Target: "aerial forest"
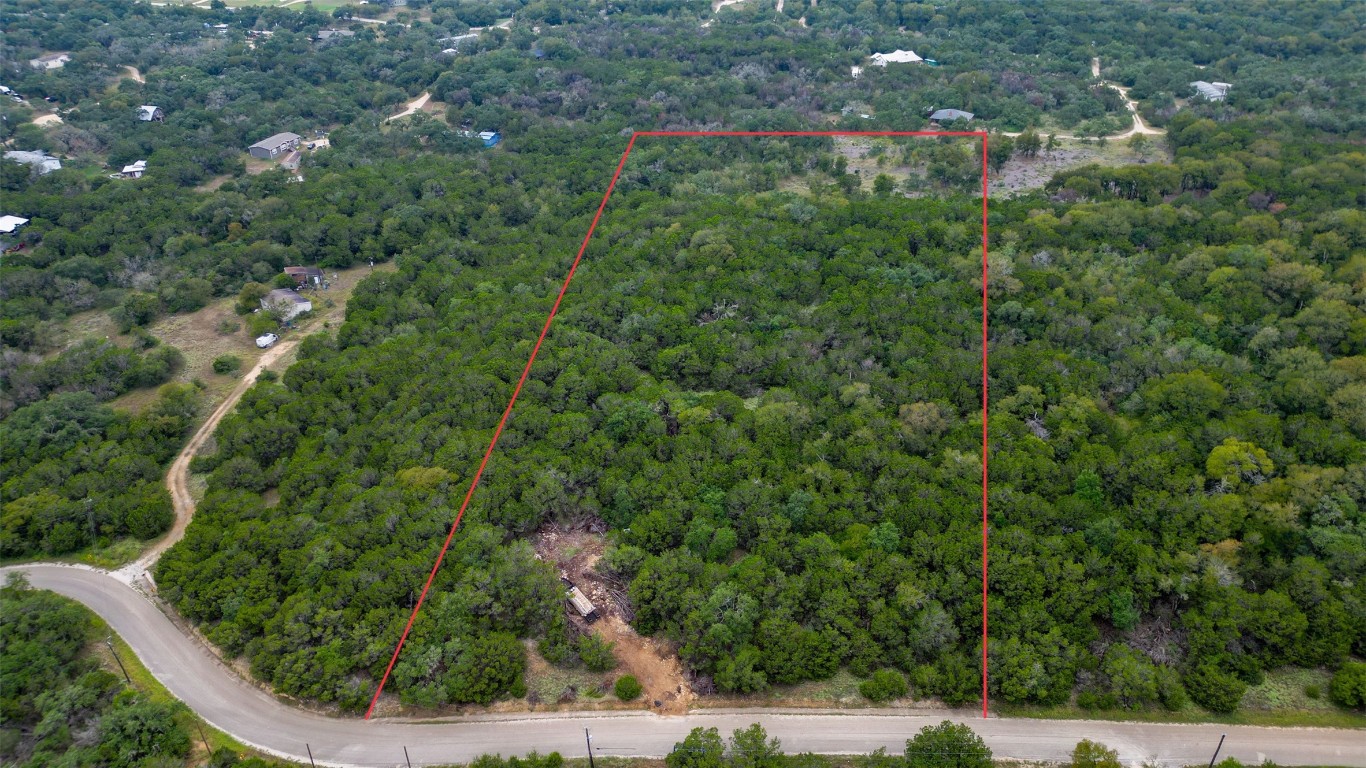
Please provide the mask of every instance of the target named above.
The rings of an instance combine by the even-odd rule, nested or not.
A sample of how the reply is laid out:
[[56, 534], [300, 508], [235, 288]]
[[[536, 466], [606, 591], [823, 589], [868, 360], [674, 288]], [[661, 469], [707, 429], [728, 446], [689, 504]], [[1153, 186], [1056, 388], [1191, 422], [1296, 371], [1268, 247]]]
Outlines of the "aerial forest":
[[[160, 476], [200, 416], [197, 386], [170, 383], [181, 354], [140, 332], [147, 324], [271, 282], [287, 263], [336, 267], [393, 262], [359, 284], [341, 325], [304, 338], [288, 371], [258, 380], [191, 465], [205, 489], [191, 525], [153, 570], [161, 596], [276, 692], [357, 713], [369, 702], [633, 130], [926, 129], [927, 106], [972, 109], [999, 154], [972, 137], [879, 140], [887, 172], [858, 172], [834, 138], [638, 138], [385, 691], [426, 710], [525, 697], [528, 652], [568, 668], [604, 655], [567, 617], [562, 583], [529, 543], [548, 524], [606, 530], [601, 575], [623, 586], [637, 632], [669, 642], [693, 680], [735, 697], [852, 673], [874, 701], [914, 696], [962, 706], [982, 697], [982, 467], [989, 466], [989, 697], [1007, 705], [1232, 713], [1270, 670], [1318, 667], [1338, 675], [1333, 700], [1360, 710], [1366, 639], [1366, 240], [1362, 6], [1348, 3], [1139, 5], [873, 2], [745, 3], [710, 20], [708, 3], [410, 2], [407, 19], [374, 26], [314, 10], [156, 8], [79, 0], [54, 25], [25, 0], [0, 6], [0, 23], [75, 57], [57, 72], [26, 72], [11, 85], [71, 107], [62, 126], [40, 130], [25, 107], [3, 105], [3, 139], [67, 157], [68, 168], [39, 177], [17, 163], [0, 163], [4, 208], [32, 218], [0, 265], [0, 558], [63, 556], [118, 538], [155, 539], [173, 520]], [[981, 177], [1056, 151], [1001, 134], [1082, 136], [1097, 155], [1023, 192], [990, 198], [984, 287]], [[1132, 126], [1122, 98], [1091, 76], [1093, 56], [1160, 130], [1148, 162], [1110, 163], [1100, 137]], [[330, 145], [304, 157], [299, 176], [246, 167], [245, 146], [280, 130], [320, 136]], [[106, 311], [137, 343], [56, 341], [73, 315]], [[850, 71], [875, 51], [914, 46], [939, 65]], [[162, 387], [152, 406], [134, 415], [107, 405], [125, 391]], [[1227, 102], [1191, 100], [1188, 81], [1234, 79]], [[157, 171], [138, 181], [110, 179], [104, 168], [146, 157]], [[388, 123], [383, 119], [422, 92], [444, 107]], [[439, 41], [512, 16], [451, 55]], [[983, 455], [983, 292], [985, 288], [989, 441]], [[168, 110], [165, 123], [135, 125], [129, 109], [153, 102]], [[468, 129], [502, 132], [494, 149], [468, 139]], [[336, 26], [356, 33], [324, 44], [313, 35]], [[118, 75], [125, 65], [151, 73], [143, 84]]]

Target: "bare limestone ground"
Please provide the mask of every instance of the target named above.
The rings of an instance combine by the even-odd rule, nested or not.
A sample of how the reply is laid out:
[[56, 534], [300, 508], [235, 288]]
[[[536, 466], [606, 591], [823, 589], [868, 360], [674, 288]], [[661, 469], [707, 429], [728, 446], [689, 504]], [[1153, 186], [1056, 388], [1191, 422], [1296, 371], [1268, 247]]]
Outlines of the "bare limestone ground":
[[602, 618], [590, 625], [571, 614], [571, 620], [581, 631], [590, 632], [613, 644], [613, 652], [619, 664], [619, 674], [632, 674], [645, 689], [640, 700], [648, 707], [660, 713], [679, 714], [686, 712], [695, 697], [684, 675], [683, 669], [672, 645], [639, 635], [629, 624], [629, 606], [624, 598], [625, 585], [614, 583], [599, 572], [596, 567], [607, 544], [603, 534], [585, 530], [570, 530], [553, 524], [543, 528], [534, 536], [533, 543], [538, 557], [555, 565], [560, 574], [575, 584], [602, 614]]

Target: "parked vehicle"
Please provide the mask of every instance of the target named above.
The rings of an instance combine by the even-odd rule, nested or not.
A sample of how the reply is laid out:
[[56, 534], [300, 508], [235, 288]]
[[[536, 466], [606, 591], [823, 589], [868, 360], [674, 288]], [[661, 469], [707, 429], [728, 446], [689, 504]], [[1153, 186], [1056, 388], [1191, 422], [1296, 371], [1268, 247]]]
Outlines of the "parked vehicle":
[[264, 349], [273, 346], [278, 340], [278, 335], [273, 333], [267, 333], [256, 338], [256, 345], [260, 348]]

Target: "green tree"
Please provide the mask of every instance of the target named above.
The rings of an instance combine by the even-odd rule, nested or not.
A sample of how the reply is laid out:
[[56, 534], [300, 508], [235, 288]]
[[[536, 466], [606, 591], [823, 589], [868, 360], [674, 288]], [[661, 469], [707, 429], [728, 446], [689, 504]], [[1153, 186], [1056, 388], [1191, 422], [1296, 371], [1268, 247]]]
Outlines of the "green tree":
[[1231, 487], [1236, 488], [1245, 484], [1260, 484], [1274, 472], [1275, 466], [1266, 451], [1249, 442], [1230, 437], [1224, 440], [1222, 444], [1212, 449], [1206, 463], [1206, 470], [1209, 476]]
[[1230, 713], [1236, 710], [1248, 685], [1241, 680], [1211, 663], [1206, 662], [1187, 672], [1184, 677], [1184, 686], [1192, 700], [1197, 704], [1212, 712], [1222, 714]]
[[781, 745], [777, 738], [769, 739], [761, 724], [755, 723], [748, 728], [735, 730], [730, 740], [730, 755], [729, 763], [732, 768], [780, 768], [784, 762]]
[[905, 754], [907, 768], [992, 768], [992, 754], [981, 738], [967, 726], [946, 720], [937, 726], [926, 726], [914, 737], [907, 742]]
[[1329, 693], [1331, 699], [1341, 706], [1358, 709], [1366, 709], [1366, 663], [1360, 662], [1347, 662], [1340, 668], [1335, 673], [1330, 684]]
[[726, 768], [725, 745], [716, 728], [694, 728], [682, 742], [676, 743], [673, 749], [665, 759], [666, 767], [671, 768]]
[[745, 645], [732, 657], [723, 659], [719, 662], [715, 679], [717, 685], [722, 691], [741, 693], [753, 693], [766, 689], [768, 684], [765, 673], [759, 669], [761, 657], [757, 648]]
[[115, 707], [101, 717], [99, 752], [102, 764], [120, 768], [133, 768], [156, 756], [181, 758], [189, 754], [191, 743], [187, 732], [176, 723], [175, 714], [183, 705], [171, 705], [145, 701], [136, 701]]
[[471, 639], [446, 677], [445, 686], [449, 700], [456, 703], [472, 703], [487, 705], [508, 692], [517, 697], [524, 693], [522, 678], [525, 670], [525, 650], [512, 634], [504, 632], [494, 632]]
[[270, 292], [270, 287], [257, 282], [247, 282], [239, 292], [235, 309], [238, 315], [248, 315], [261, 308], [260, 302]]
[[869, 679], [859, 684], [859, 692], [865, 697], [872, 701], [880, 703], [901, 697], [907, 694], [908, 688], [905, 678], [897, 670], [876, 670]]
[[606, 672], [616, 667], [617, 663], [613, 651], [613, 644], [593, 634], [589, 633], [580, 636], [577, 649], [578, 654], [588, 669], [595, 672]]
[[1074, 747], [1071, 760], [1070, 768], [1122, 768], [1123, 764], [1119, 760], [1117, 751], [1097, 742], [1084, 739]]

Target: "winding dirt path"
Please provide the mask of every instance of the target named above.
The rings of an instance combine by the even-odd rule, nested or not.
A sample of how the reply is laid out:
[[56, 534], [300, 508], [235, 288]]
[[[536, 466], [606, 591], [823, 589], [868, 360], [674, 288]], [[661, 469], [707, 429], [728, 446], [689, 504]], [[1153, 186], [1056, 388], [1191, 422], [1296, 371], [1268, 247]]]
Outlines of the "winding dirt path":
[[[1129, 138], [1138, 134], [1158, 136], [1166, 134], [1166, 130], [1152, 127], [1145, 122], [1139, 113], [1137, 101], [1129, 97], [1129, 88], [1107, 81], [1102, 80], [1099, 84], [1113, 89], [1119, 92], [1126, 108], [1130, 112], [1133, 122], [1131, 128], [1125, 131], [1105, 136], [1106, 140], [1115, 140]], [[1091, 64], [1091, 70], [1093, 77], [1100, 78], [1100, 57], [1093, 57]], [[1101, 137], [1087, 137], [1065, 134], [1053, 134], [1056, 139], [1084, 139]], [[1010, 137], [1019, 137], [1023, 132], [1003, 132], [1003, 135]], [[1046, 131], [1039, 134], [1045, 135]]]
[[410, 102], [403, 111], [388, 118], [384, 122], [389, 122], [415, 113], [426, 105], [431, 97], [429, 92], [424, 92], [421, 96]]
[[127, 584], [135, 586], [142, 580], [150, 581], [149, 571], [163, 553], [182, 538], [195, 511], [195, 503], [188, 484], [189, 466], [192, 459], [213, 433], [222, 419], [233, 409], [244, 394], [254, 383], [261, 372], [290, 352], [304, 336], [298, 336], [278, 343], [266, 352], [203, 423], [174, 460], [166, 476], [165, 484], [171, 496], [175, 519], [171, 529], [160, 539], [154, 543], [136, 560], [110, 573], [113, 577]]
[[125, 65], [123, 68], [127, 75], [136, 82], [141, 84], [145, 84], [145, 78], [136, 67], [129, 65]]

